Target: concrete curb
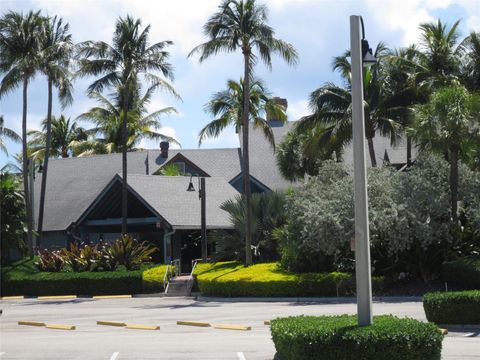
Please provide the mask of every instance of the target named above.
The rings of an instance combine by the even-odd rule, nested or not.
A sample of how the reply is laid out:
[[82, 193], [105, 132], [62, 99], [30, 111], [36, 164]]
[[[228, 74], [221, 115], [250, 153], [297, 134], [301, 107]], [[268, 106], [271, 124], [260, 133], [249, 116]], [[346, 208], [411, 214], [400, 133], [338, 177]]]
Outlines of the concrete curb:
[[[228, 298], [224, 297], [206, 296], [201, 295], [195, 297], [195, 300], [203, 302], [276, 302], [284, 302], [307, 303], [341, 304], [350, 304], [348, 303], [356, 304], [356, 297], [234, 297]], [[402, 297], [396, 296], [394, 297], [373, 297], [373, 301], [379, 303], [413, 302], [422, 302], [422, 297], [415, 296], [409, 297], [411, 296]]]

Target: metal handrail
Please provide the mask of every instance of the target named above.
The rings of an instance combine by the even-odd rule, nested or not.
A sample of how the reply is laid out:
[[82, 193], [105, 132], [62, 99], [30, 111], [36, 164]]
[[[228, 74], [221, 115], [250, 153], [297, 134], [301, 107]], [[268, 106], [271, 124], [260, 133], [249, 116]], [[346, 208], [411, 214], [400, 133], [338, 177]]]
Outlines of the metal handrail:
[[163, 288], [166, 293], [168, 282], [170, 281], [170, 277], [169, 275], [171, 271], [171, 266], [172, 265], [168, 264], [164, 275], [163, 282]]

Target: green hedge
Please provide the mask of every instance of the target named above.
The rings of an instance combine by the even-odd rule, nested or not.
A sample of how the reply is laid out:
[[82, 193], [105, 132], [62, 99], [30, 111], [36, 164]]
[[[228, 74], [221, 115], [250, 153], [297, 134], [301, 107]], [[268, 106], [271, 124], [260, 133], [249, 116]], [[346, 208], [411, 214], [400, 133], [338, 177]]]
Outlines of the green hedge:
[[21, 260], [8, 267], [1, 268], [1, 287], [0, 292], [1, 296], [19, 295], [32, 296], [55, 295], [105, 295], [142, 293], [146, 287], [147, 291], [157, 290], [162, 291], [163, 285], [163, 275], [167, 266], [158, 266], [151, 268], [152, 264], [142, 266], [140, 270], [128, 271], [121, 267], [116, 271], [104, 272], [40, 272], [31, 260]]
[[124, 294], [132, 294], [142, 292], [142, 270], [134, 271], [94, 272], [80, 272], [76, 273], [72, 272], [46, 273], [46, 272], [29, 275], [12, 276], [7, 279], [1, 281], [1, 290], [2, 296], [15, 295], [35, 296], [50, 295], [65, 295], [69, 294], [82, 295], [101, 295]]
[[358, 327], [356, 316], [346, 315], [340, 316], [324, 316], [318, 317], [308, 316], [290, 317], [273, 320], [271, 324], [271, 330], [273, 341], [280, 359], [285, 360], [395, 360], [436, 360], [441, 358], [441, 350], [443, 337], [436, 325], [422, 322], [410, 318], [401, 319], [391, 316], [375, 316], [372, 326]]
[[455, 288], [462, 289], [480, 289], [480, 258], [475, 258], [467, 257], [443, 264], [442, 269], [443, 276], [449, 285]]
[[[279, 269], [278, 263], [268, 263], [258, 264], [246, 267], [237, 262], [223, 262], [214, 264], [199, 264], [195, 272], [196, 279], [200, 292], [207, 295], [233, 297], [252, 296], [266, 297], [291, 296], [299, 297], [304, 296], [322, 296], [353, 295], [355, 288], [355, 282], [351, 274], [338, 272], [326, 273], [305, 273], [301, 274], [291, 273]], [[383, 278], [376, 278], [374, 282], [376, 287], [383, 282]]]
[[471, 290], [473, 291], [449, 292], [434, 292], [425, 294], [423, 298], [423, 304], [427, 319], [432, 322], [439, 324], [480, 324], [480, 290]]

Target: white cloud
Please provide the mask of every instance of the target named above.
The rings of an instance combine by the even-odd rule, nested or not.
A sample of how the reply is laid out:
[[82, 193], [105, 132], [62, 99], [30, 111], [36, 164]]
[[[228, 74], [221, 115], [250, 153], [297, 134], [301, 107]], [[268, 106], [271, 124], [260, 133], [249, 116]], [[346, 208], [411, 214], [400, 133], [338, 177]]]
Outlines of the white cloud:
[[[239, 139], [238, 135], [233, 127], [229, 127], [222, 132], [217, 138], [209, 138], [205, 139], [202, 143], [202, 148], [230, 148], [239, 147]], [[192, 132], [191, 134], [194, 139], [197, 144], [198, 142], [198, 133]]]
[[308, 101], [306, 100], [299, 100], [299, 101], [288, 103], [287, 114], [290, 121], [295, 121], [306, 115], [307, 115], [311, 112], [310, 111], [308, 107]]

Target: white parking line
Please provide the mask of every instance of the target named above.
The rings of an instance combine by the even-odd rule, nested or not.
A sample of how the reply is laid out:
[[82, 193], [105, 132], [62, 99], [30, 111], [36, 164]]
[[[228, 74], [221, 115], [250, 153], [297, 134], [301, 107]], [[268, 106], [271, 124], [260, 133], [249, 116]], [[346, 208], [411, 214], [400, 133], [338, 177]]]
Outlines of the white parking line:
[[111, 357], [110, 360], [116, 360], [119, 354], [119, 352], [114, 352]]
[[4, 352], [0, 352], [0, 357], [4, 355], [6, 353]]
[[243, 352], [237, 352], [237, 356], [239, 360], [246, 360], [245, 356], [244, 356]]

